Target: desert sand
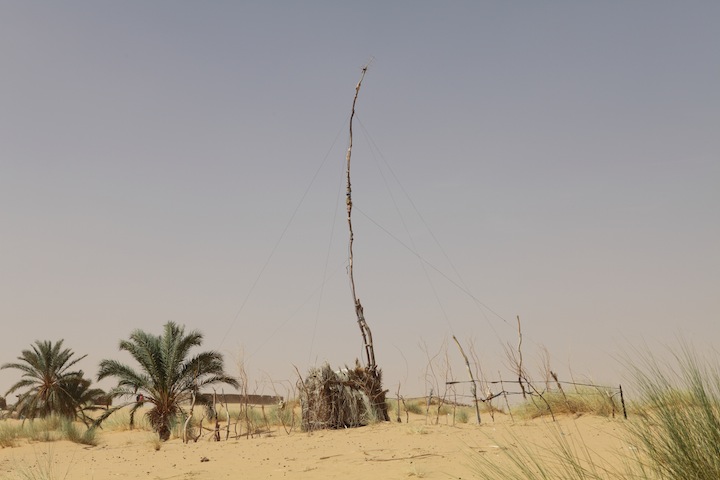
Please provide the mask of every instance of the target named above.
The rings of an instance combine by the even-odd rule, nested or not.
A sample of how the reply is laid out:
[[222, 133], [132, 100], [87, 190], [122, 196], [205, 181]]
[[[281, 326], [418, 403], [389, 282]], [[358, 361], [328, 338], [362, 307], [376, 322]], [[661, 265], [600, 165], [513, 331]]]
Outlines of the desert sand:
[[[262, 479], [272, 478], [325, 479], [391, 479], [395, 478], [462, 479], [475, 478], [476, 460], [481, 457], [507, 464], [506, 449], [516, 449], [526, 445], [546, 453], [552, 450], [556, 431], [572, 444], [581, 445], [609, 462], [621, 461], [632, 449], [623, 438], [623, 420], [591, 416], [562, 416], [555, 422], [548, 418], [512, 421], [508, 415], [496, 414], [495, 422], [486, 414], [481, 425], [453, 423], [450, 418], [428, 419], [423, 415], [411, 415], [409, 423], [384, 422], [360, 428], [303, 432], [297, 429], [288, 434], [280, 426], [250, 438], [243, 437], [215, 443], [207, 433], [195, 443], [184, 444], [181, 439], [173, 438], [156, 449], [155, 435], [148, 431], [103, 431], [98, 434], [96, 447], [66, 442], [29, 442], [23, 439], [16, 446], [0, 449], [0, 479], [24, 478], [111, 479], [125, 478], [163, 480], [167, 479], [224, 478]], [[53, 477], [39, 475], [50, 467]]]

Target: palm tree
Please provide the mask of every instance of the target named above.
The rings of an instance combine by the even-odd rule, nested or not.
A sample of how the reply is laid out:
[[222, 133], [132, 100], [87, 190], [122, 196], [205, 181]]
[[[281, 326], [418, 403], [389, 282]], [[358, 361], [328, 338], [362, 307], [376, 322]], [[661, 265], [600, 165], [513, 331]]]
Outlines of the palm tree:
[[102, 389], [96, 388], [91, 388], [91, 380], [84, 378], [79, 378], [78, 380], [71, 382], [67, 385], [66, 390], [76, 403], [75, 413], [75, 417], [81, 420], [89, 428], [94, 421], [94, 418], [88, 416], [87, 412], [91, 412], [100, 410], [104, 407], [99, 406], [103, 403], [106, 398], [106, 394]]
[[5, 363], [0, 369], [14, 368], [23, 372], [21, 380], [16, 383], [6, 392], [6, 396], [24, 388], [29, 389], [19, 395], [14, 410], [25, 418], [45, 417], [54, 414], [72, 418], [79, 416], [85, 402], [91, 400], [97, 389], [89, 389], [90, 382], [83, 378], [83, 370], [71, 370], [72, 367], [87, 355], [73, 358], [74, 352], [68, 348], [62, 349], [63, 339], [54, 343], [50, 341], [37, 341], [27, 350], [23, 350], [18, 363]]
[[190, 348], [201, 345], [203, 337], [201, 333], [195, 330], [185, 334], [184, 327], [168, 321], [161, 336], [155, 336], [138, 329], [132, 332], [129, 339], [120, 341], [119, 349], [129, 353], [140, 365], [140, 371], [114, 360], [103, 360], [100, 364], [98, 381], [108, 377], [117, 377], [118, 386], [109, 393], [113, 397], [133, 397], [133, 401], [109, 410], [99, 419], [99, 423], [118, 409], [131, 404], [131, 423], [136, 411], [146, 402], [153, 406], [147, 413], [150, 423], [163, 441], [170, 439], [170, 421], [183, 411], [180, 404], [188, 401], [193, 393], [198, 393], [201, 387], [221, 383], [238, 387], [238, 382], [224, 373], [222, 355], [214, 351], [201, 352], [188, 359]]

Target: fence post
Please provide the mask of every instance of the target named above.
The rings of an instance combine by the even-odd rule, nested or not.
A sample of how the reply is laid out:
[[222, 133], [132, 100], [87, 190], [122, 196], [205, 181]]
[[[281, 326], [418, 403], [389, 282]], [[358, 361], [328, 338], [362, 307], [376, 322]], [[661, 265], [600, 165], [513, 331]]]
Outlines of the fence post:
[[619, 389], [621, 401], [621, 406], [622, 404], [624, 418], [627, 419], [627, 415], [624, 398], [623, 392], [622, 385], [619, 385]]

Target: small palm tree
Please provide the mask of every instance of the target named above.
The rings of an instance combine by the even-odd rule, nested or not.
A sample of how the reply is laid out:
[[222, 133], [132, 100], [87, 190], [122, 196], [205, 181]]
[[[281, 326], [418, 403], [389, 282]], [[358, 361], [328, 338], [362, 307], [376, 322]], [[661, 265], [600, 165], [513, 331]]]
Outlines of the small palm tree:
[[96, 389], [89, 389], [90, 382], [83, 378], [83, 370], [70, 370], [87, 355], [74, 358], [74, 352], [68, 348], [62, 349], [63, 339], [54, 343], [50, 341], [37, 341], [27, 350], [23, 350], [18, 363], [5, 363], [0, 369], [16, 369], [23, 372], [22, 379], [13, 385], [6, 393], [6, 396], [24, 388], [29, 389], [19, 395], [14, 410], [25, 418], [45, 417], [54, 414], [76, 419], [84, 406], [82, 403], [91, 398], [87, 395], [81, 399], [77, 393], [92, 394]]
[[201, 387], [221, 383], [238, 387], [238, 382], [224, 373], [222, 355], [214, 351], [201, 352], [188, 359], [191, 347], [201, 346], [203, 335], [198, 331], [192, 331], [185, 335], [184, 327], [168, 321], [161, 336], [155, 336], [136, 329], [130, 336], [129, 340], [121, 340], [119, 349], [126, 351], [140, 364], [140, 370], [136, 371], [132, 367], [114, 360], [102, 360], [97, 380], [115, 376], [118, 380], [118, 386], [109, 393], [113, 397], [133, 397], [133, 401], [109, 410], [99, 419], [98, 424], [118, 409], [131, 404], [131, 423], [136, 411], [146, 402], [153, 406], [147, 413], [150, 423], [163, 441], [169, 439], [171, 420], [183, 411], [180, 405], [190, 400], [192, 393], [198, 393]]
[[66, 388], [67, 392], [74, 400], [76, 404], [75, 413], [75, 417], [79, 419], [89, 427], [94, 422], [94, 418], [88, 415], [88, 412], [92, 412], [102, 410], [101, 404], [103, 404], [106, 398], [106, 394], [102, 389], [96, 388], [91, 388], [92, 383], [90, 379], [82, 378], [69, 383]]

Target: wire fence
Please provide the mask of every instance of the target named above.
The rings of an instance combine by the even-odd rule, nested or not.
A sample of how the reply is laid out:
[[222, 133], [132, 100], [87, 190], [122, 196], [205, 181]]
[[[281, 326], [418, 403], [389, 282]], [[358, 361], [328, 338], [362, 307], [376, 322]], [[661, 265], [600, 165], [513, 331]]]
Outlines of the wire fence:
[[[473, 394], [450, 392], [447, 389], [443, 395], [437, 395], [431, 390], [429, 395], [410, 399], [399, 397], [397, 401], [416, 401], [423, 400], [426, 404], [426, 412], [430, 411], [431, 405], [445, 405], [474, 406], [480, 403], [488, 404], [492, 413], [493, 408], [492, 401], [499, 398], [503, 398], [509, 413], [512, 417], [512, 411], [507, 397], [520, 397], [533, 403], [539, 408], [538, 400], [543, 404], [546, 412], [555, 419], [554, 410], [559, 410], [563, 412], [582, 413], [582, 406], [577, 399], [587, 396], [599, 396], [603, 398], [601, 403], [612, 416], [621, 411], [626, 420], [628, 416], [622, 384], [616, 387], [585, 382], [581, 382], [553, 380], [544, 382], [544, 388], [540, 389], [534, 384], [525, 379], [501, 380], [454, 380], [445, 382], [446, 387], [452, 387], [463, 384], [471, 384]], [[485, 388], [485, 395], [480, 395], [476, 392], [481, 385]], [[568, 391], [562, 386], [571, 387], [573, 391]], [[490, 387], [500, 385], [499, 391]], [[512, 389], [512, 385], [517, 386], [519, 390]]]

